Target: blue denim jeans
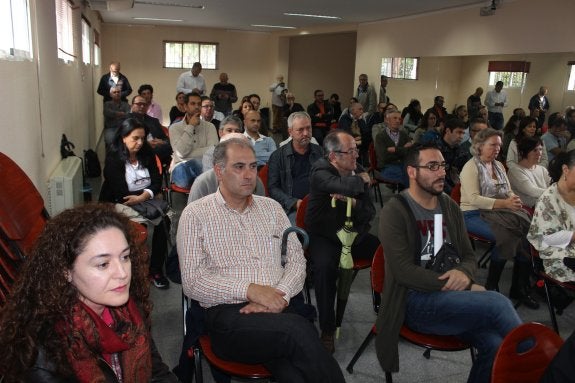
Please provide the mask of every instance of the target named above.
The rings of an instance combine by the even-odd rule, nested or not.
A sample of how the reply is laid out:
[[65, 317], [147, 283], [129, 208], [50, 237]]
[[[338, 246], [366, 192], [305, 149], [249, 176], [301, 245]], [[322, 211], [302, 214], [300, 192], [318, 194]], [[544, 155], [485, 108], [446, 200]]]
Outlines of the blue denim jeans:
[[477, 349], [478, 354], [474, 362], [468, 378], [468, 383], [489, 383], [493, 361], [500, 344], [505, 336], [513, 329], [522, 323], [510, 300], [498, 292], [492, 291], [479, 292], [461, 291], [422, 292], [410, 290], [407, 297], [405, 324], [410, 328], [417, 332], [441, 335], [456, 335]]
[[[468, 232], [472, 233], [485, 238], [491, 241], [495, 242], [495, 236], [492, 231], [490, 225], [486, 221], [481, 218], [479, 210], [472, 210], [463, 212], [465, 224]], [[496, 248], [492, 249], [491, 256], [491, 260], [498, 260], [502, 258]]]
[[200, 160], [192, 159], [177, 165], [173, 170], [171, 174], [171, 182], [182, 188], [189, 189], [196, 177], [202, 173], [202, 164]]
[[409, 179], [406, 172], [404, 165], [400, 164], [392, 164], [390, 165], [385, 165], [381, 171], [381, 175], [384, 179], [400, 183], [400, 184], [406, 188], [409, 187]]

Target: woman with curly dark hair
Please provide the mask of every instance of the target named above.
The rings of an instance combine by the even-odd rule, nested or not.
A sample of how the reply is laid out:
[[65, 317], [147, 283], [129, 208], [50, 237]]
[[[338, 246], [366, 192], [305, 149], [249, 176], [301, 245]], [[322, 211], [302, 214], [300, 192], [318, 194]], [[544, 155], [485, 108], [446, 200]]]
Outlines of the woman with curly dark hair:
[[91, 204], [64, 211], [49, 221], [26, 261], [7, 304], [0, 313], [0, 349], [4, 350], [0, 363], [0, 373], [6, 382], [150, 382], [177, 382], [157, 353], [149, 330], [151, 306], [149, 295], [147, 256], [143, 249], [136, 245], [129, 220], [108, 204]]

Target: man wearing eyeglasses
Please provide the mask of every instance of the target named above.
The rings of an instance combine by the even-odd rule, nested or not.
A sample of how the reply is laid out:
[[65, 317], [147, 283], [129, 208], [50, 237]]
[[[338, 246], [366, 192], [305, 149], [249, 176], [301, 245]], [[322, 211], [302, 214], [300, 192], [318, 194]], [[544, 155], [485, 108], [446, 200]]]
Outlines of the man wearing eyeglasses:
[[[386, 203], [380, 214], [379, 235], [385, 255], [385, 284], [382, 295], [381, 308], [377, 322], [376, 350], [379, 361], [385, 371], [395, 372], [399, 370], [398, 359], [398, 341], [400, 329], [403, 324], [417, 332], [438, 335], [455, 335], [476, 349], [478, 354], [471, 369], [468, 382], [489, 382], [493, 360], [501, 342], [507, 333], [519, 325], [521, 321], [508, 298], [495, 291], [488, 291], [475, 280], [475, 258], [465, 227], [463, 216], [457, 204], [444, 192], [446, 163], [438, 148], [419, 145], [410, 148], [405, 159], [410, 187]], [[439, 246], [446, 242], [451, 243], [462, 261], [456, 266], [442, 274], [425, 267], [428, 259], [436, 253], [435, 237]], [[441, 216], [441, 228], [435, 228], [435, 222], [439, 222]]]
[[[358, 151], [356, 140], [347, 132], [336, 130], [326, 136], [323, 143], [325, 157], [319, 159], [313, 164], [310, 177], [309, 203], [306, 211], [305, 222], [310, 238], [310, 253], [322, 341], [328, 351], [335, 352], [334, 335], [336, 328], [334, 307], [336, 294], [336, 283], [342, 244], [336, 233], [343, 227], [346, 218], [347, 196], [352, 198], [352, 212], [353, 228], [358, 234], [351, 249], [353, 259], [364, 258], [371, 259], [379, 244], [378, 239], [369, 233], [371, 221], [375, 215], [375, 210], [369, 195], [370, 177], [362, 166], [357, 163]], [[336, 207], [332, 208], [332, 198], [336, 198]]]
[[149, 102], [143, 96], [137, 95], [132, 98], [131, 114], [130, 112], [127, 117], [133, 117], [143, 125], [146, 131], [147, 139], [153, 150], [154, 154], [160, 158], [161, 163], [167, 166], [171, 162], [172, 149], [167, 135], [166, 135], [160, 122], [157, 118], [149, 116], [147, 113]]
[[220, 122], [224, 119], [224, 115], [220, 112], [214, 110], [214, 102], [210, 98], [206, 96], [201, 97], [202, 102], [201, 107], [200, 116], [202, 120], [208, 122], [212, 123], [215, 127], [217, 132], [218, 128], [219, 130]]

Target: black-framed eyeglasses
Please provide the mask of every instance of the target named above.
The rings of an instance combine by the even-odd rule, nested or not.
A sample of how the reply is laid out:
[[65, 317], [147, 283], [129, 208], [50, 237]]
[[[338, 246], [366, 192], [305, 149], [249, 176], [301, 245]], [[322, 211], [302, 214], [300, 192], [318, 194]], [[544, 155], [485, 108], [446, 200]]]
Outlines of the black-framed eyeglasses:
[[430, 170], [431, 171], [438, 171], [441, 167], [441, 169], [445, 169], [447, 165], [448, 164], [444, 161], [445, 162], [431, 162], [427, 164], [414, 166], [412, 167], [419, 168], [426, 168]]
[[356, 148], [351, 148], [347, 151], [335, 151], [336, 153], [343, 154], [352, 154], [352, 155], [360, 153], [358, 152], [360, 151]]

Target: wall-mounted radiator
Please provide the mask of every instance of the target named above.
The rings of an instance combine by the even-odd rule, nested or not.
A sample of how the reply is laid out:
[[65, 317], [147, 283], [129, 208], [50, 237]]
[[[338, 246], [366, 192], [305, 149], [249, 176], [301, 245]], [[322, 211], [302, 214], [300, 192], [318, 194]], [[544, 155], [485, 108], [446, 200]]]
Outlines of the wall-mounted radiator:
[[82, 161], [79, 157], [71, 156], [62, 160], [51, 175], [48, 184], [48, 194], [47, 209], [51, 216], [53, 216], [64, 210], [78, 205], [83, 202], [83, 184]]

